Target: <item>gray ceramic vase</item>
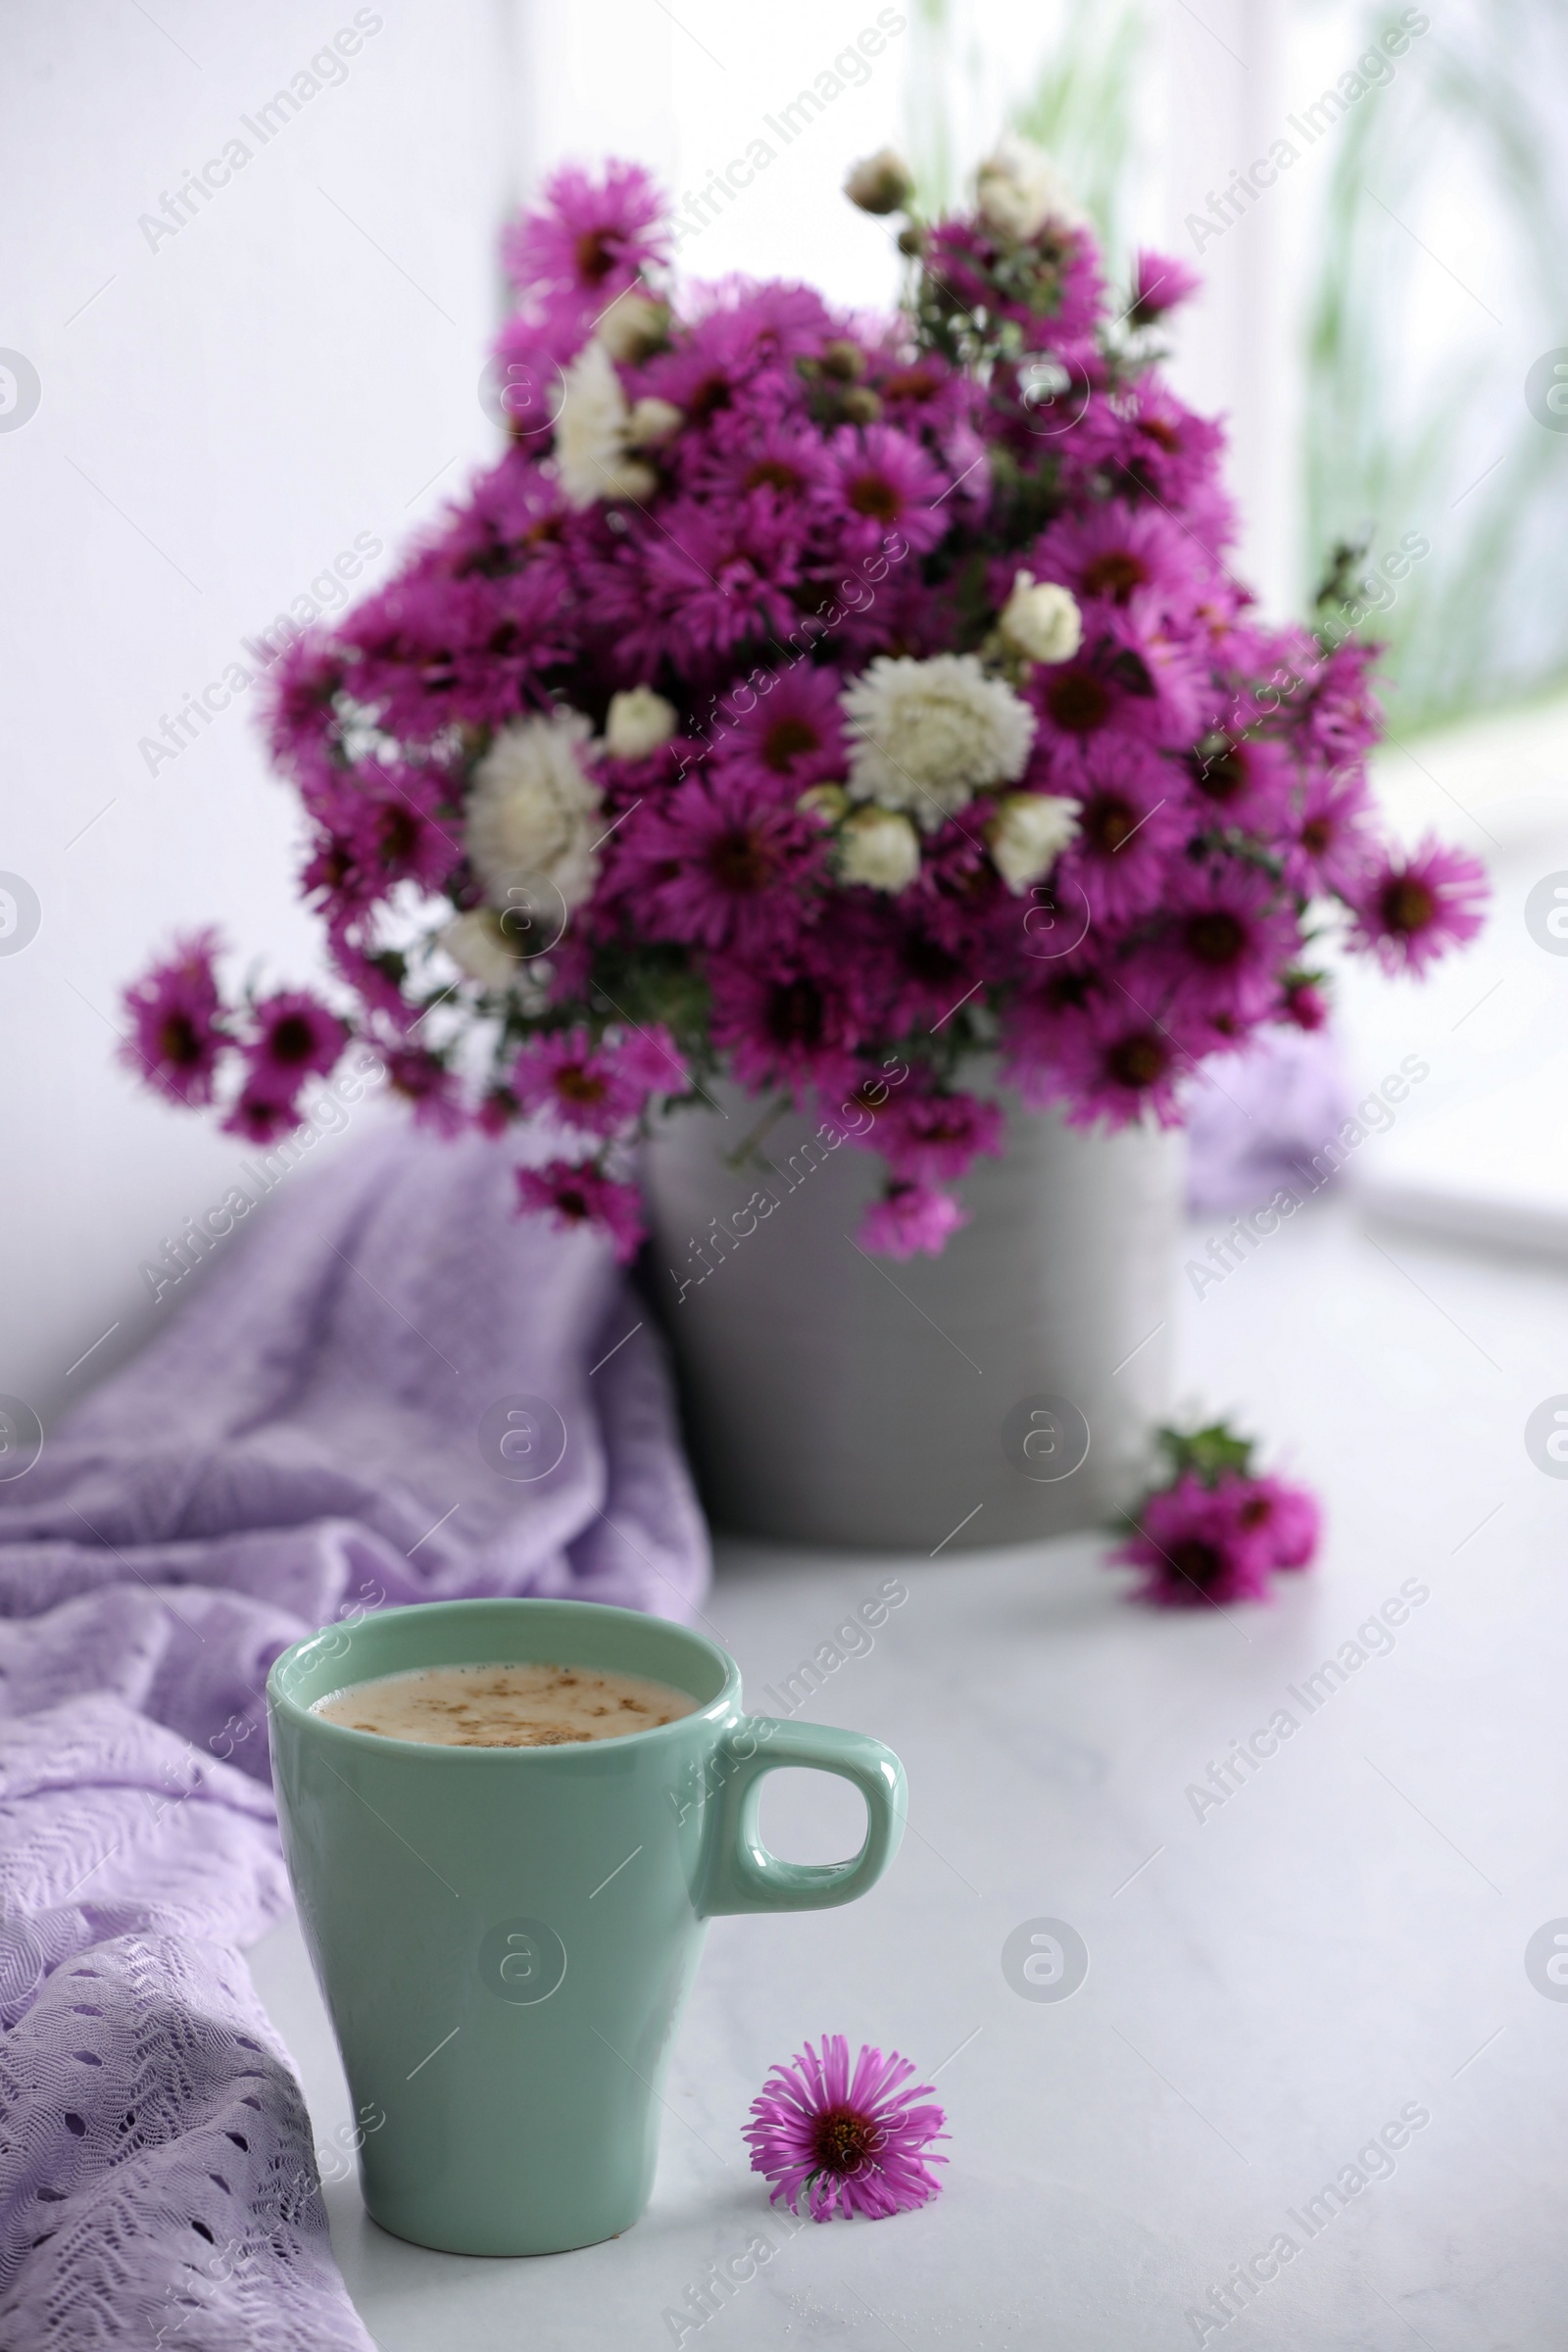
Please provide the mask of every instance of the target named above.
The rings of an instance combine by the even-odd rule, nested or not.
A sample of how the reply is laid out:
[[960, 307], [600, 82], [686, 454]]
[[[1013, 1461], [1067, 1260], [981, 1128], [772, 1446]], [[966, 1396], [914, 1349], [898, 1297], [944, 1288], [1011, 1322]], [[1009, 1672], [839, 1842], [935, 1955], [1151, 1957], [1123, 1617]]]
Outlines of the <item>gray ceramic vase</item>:
[[877, 1156], [847, 1145], [828, 1151], [807, 1119], [787, 1113], [743, 1165], [728, 1164], [759, 1117], [759, 1103], [731, 1088], [718, 1088], [713, 1108], [673, 1114], [648, 1149], [645, 1167], [656, 1302], [674, 1348], [689, 1446], [706, 1505], [715, 1526], [772, 1539], [930, 1552], [1036, 1540], [1100, 1523], [1131, 1499], [1148, 1461], [1151, 1428], [1169, 1411], [1171, 1304], [1183, 1161], [1181, 1137], [1138, 1128], [1111, 1136], [1070, 1130], [1055, 1113], [1028, 1114], [1009, 1102], [1005, 1154], [977, 1162], [958, 1190], [972, 1218], [940, 1255], [902, 1262], [862, 1255], [853, 1238], [884, 1176]]

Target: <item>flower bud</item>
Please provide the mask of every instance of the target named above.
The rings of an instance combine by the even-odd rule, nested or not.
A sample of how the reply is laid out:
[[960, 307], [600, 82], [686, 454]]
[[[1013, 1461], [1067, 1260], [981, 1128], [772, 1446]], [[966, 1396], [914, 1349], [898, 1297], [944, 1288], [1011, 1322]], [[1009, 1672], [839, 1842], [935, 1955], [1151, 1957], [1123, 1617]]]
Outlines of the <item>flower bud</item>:
[[845, 183], [844, 191], [854, 205], [873, 216], [883, 216], [904, 210], [914, 190], [913, 176], [903, 160], [893, 149], [886, 147], [854, 166]]
[[859, 808], [844, 822], [838, 837], [838, 871], [843, 882], [862, 884], [895, 896], [913, 883], [920, 869], [919, 838], [912, 823], [904, 814], [872, 807]]
[[1069, 590], [1054, 583], [1036, 584], [1027, 570], [1017, 573], [1009, 598], [999, 618], [999, 628], [1007, 645], [1030, 661], [1042, 663], [1056, 663], [1070, 660], [1080, 647], [1082, 633], [1081, 611]]
[[809, 788], [801, 794], [796, 804], [799, 812], [814, 817], [828, 826], [837, 826], [851, 807], [849, 796], [843, 785], [835, 783], [822, 783]]
[[662, 697], [645, 685], [612, 696], [606, 725], [606, 749], [612, 757], [627, 760], [645, 758], [667, 742], [675, 731], [678, 716], [673, 707]]
[[666, 342], [670, 320], [668, 306], [629, 289], [618, 296], [598, 321], [595, 332], [616, 363], [627, 364], [645, 359]]
[[626, 439], [629, 446], [639, 449], [653, 449], [662, 446], [679, 430], [684, 421], [684, 413], [671, 403], [653, 396], [638, 399], [631, 409], [626, 424]]
[[1020, 792], [1003, 798], [986, 833], [994, 863], [1014, 895], [1018, 895], [1047, 872], [1078, 831], [1077, 804], [1062, 797]]

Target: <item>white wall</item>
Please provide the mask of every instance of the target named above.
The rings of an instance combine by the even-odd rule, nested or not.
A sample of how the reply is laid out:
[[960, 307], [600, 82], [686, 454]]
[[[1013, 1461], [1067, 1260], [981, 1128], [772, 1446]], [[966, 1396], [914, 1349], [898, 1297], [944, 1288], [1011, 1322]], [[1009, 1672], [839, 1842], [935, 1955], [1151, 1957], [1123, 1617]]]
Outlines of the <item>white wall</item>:
[[[3, 15], [4, 307], [0, 342], [29, 358], [41, 382], [37, 414], [0, 437], [0, 509], [7, 551], [7, 748], [0, 867], [24, 875], [42, 902], [41, 929], [24, 951], [0, 957], [0, 1034], [8, 1135], [0, 1239], [0, 1385], [47, 1414], [126, 1353], [177, 1294], [155, 1310], [136, 1268], [183, 1217], [220, 1199], [242, 1152], [202, 1117], [161, 1105], [113, 1061], [119, 991], [173, 930], [212, 919], [280, 977], [314, 970], [313, 927], [294, 903], [291, 797], [268, 776], [247, 697], [154, 773], [138, 743], [243, 655], [242, 644], [366, 533], [389, 550], [494, 441], [475, 392], [494, 304], [492, 248], [511, 133], [497, 63], [501, 20], [483, 0], [363, 10], [360, 53], [266, 143], [242, 125], [355, 19], [356, 0], [269, 0], [265, 10], [163, 0], [154, 13], [85, 0], [35, 10], [12, 3]], [[150, 242], [138, 220], [237, 135], [252, 155], [178, 232]], [[116, 1322], [121, 1327], [74, 1374], [67, 1368]]]

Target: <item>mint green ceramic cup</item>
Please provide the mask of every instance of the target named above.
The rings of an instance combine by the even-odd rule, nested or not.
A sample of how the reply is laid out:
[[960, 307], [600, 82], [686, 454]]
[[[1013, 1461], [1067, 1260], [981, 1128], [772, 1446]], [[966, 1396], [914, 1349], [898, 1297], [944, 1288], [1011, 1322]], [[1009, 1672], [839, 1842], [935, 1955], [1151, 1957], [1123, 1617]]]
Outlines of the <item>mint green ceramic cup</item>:
[[[281, 1654], [268, 1682], [272, 1760], [284, 1847], [306, 1942], [336, 2033], [356, 2111], [385, 2115], [360, 2150], [364, 2201], [382, 2228], [422, 2245], [470, 2255], [511, 2256], [566, 2250], [617, 2235], [640, 2217], [652, 2189], [664, 2068], [710, 1916], [841, 1905], [872, 1886], [898, 1848], [906, 1801], [902, 1766], [888, 1748], [857, 1733], [745, 1715], [737, 1665], [711, 1641], [657, 1617], [581, 1602], [500, 1599], [425, 1603], [321, 1632]], [[541, 1660], [626, 1672], [669, 1683], [699, 1702], [689, 1717], [615, 1740], [532, 1749], [457, 1748], [385, 1739], [313, 1716], [313, 1703], [348, 1684], [425, 1666]], [[761, 1776], [781, 1766], [817, 1768], [846, 1778], [863, 1793], [869, 1818], [861, 1850], [847, 1862], [798, 1866], [769, 1854], [757, 1831]]]

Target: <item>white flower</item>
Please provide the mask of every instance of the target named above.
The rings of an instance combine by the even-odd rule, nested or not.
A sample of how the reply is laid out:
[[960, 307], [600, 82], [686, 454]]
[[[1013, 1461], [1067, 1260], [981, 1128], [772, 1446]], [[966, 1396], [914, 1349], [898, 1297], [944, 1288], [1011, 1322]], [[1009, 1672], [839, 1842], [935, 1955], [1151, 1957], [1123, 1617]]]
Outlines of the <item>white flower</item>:
[[924, 830], [931, 832], [977, 791], [1022, 775], [1035, 730], [1035, 714], [1005, 684], [986, 677], [976, 656], [944, 654], [925, 660], [879, 657], [842, 697], [854, 747], [849, 790], [856, 799], [909, 811]]
[[673, 404], [654, 396], [644, 396], [630, 410], [626, 430], [627, 444], [637, 450], [661, 447], [673, 437], [684, 421], [684, 413]]
[[1077, 803], [1057, 796], [1023, 793], [1006, 796], [986, 832], [994, 863], [1015, 896], [1046, 873], [1078, 831]]
[[665, 340], [671, 317], [666, 306], [629, 288], [621, 293], [598, 321], [595, 332], [613, 361], [625, 363], [646, 358]]
[[624, 392], [605, 344], [592, 338], [566, 368], [555, 422], [555, 451], [562, 486], [570, 504], [583, 509], [605, 499], [645, 497], [655, 488], [656, 477], [649, 466], [627, 454], [629, 416]]
[[606, 748], [612, 757], [628, 760], [644, 758], [667, 742], [675, 731], [678, 715], [670, 703], [646, 685], [612, 695], [606, 723]]
[[1082, 636], [1081, 614], [1075, 599], [1067, 588], [1052, 583], [1035, 583], [1028, 571], [1019, 571], [999, 622], [1002, 634], [1015, 650], [1037, 663], [1057, 663], [1070, 660], [1079, 648]]
[[588, 720], [575, 711], [559, 711], [514, 722], [500, 731], [476, 768], [469, 791], [466, 821], [467, 855], [492, 906], [505, 909], [511, 903], [508, 891], [542, 882], [554, 888], [567, 908], [580, 905], [592, 892], [599, 867], [592, 841], [601, 793], [583, 772], [578, 755], [591, 733]]
[[500, 913], [492, 908], [478, 908], [459, 915], [440, 933], [441, 944], [463, 972], [488, 990], [497, 993], [510, 989], [521, 972], [520, 945], [509, 936]]
[[921, 865], [918, 835], [906, 815], [876, 808], [865, 808], [849, 816], [838, 835], [838, 868], [841, 879], [897, 895], [914, 881]]
[[1049, 220], [1067, 229], [1083, 226], [1086, 217], [1073, 200], [1066, 180], [1050, 157], [1034, 144], [1008, 131], [977, 172], [976, 191], [979, 211], [987, 225], [1014, 243], [1034, 238]]

